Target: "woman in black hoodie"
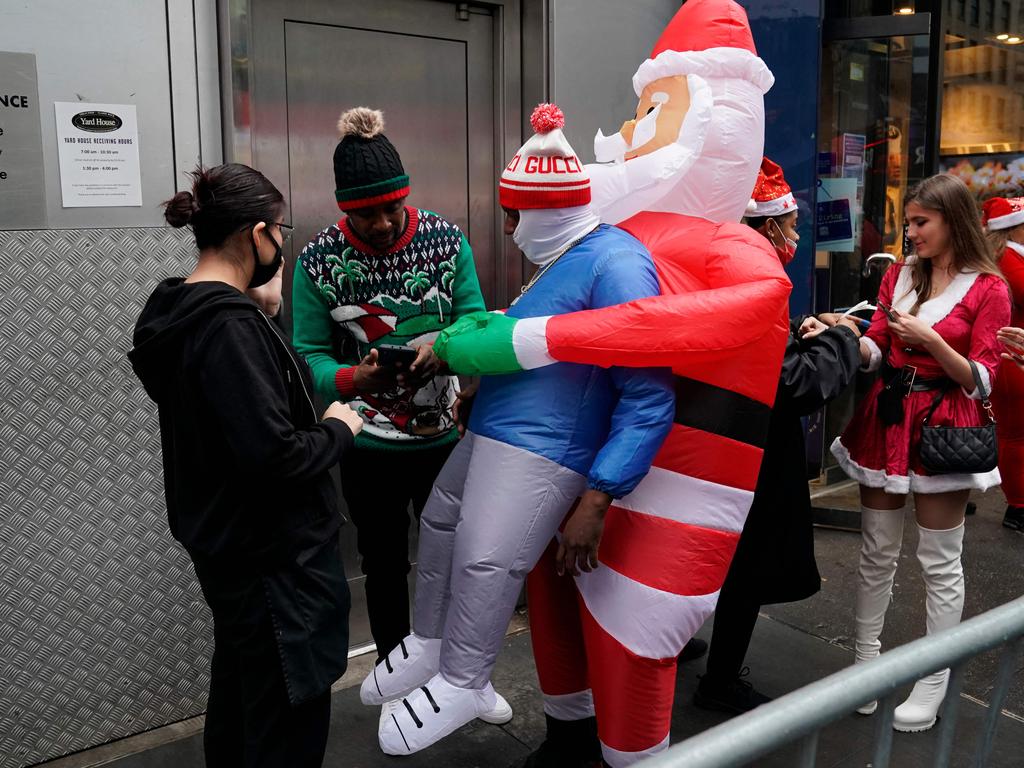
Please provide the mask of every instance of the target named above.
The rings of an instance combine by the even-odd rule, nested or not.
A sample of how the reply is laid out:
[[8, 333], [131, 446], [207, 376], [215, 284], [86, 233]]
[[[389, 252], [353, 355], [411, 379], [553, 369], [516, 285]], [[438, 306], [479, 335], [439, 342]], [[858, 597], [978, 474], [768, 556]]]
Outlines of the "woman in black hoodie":
[[244, 292], [270, 281], [282, 263], [284, 197], [262, 174], [244, 165], [232, 164], [194, 171], [192, 192], [180, 192], [164, 205], [170, 226], [191, 226], [200, 255], [189, 277], [166, 279], [155, 288], [137, 322], [129, 360], [159, 412], [168, 517], [171, 532], [189, 553], [214, 620], [214, 648], [205, 735], [206, 766], [321, 766], [328, 732], [331, 684], [344, 673], [347, 664], [349, 594], [338, 547], [339, 514], [329, 470], [350, 446], [363, 421], [347, 406], [334, 401], [320, 420], [313, 406], [309, 370], [279, 331]]

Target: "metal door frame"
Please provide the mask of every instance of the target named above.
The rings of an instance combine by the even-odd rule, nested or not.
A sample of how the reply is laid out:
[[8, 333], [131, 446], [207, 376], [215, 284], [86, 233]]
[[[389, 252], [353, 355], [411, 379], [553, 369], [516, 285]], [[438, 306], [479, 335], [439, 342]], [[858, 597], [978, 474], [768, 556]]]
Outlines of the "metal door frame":
[[[524, 115], [530, 114], [525, 105], [537, 102], [546, 91], [547, 57], [530, 56], [524, 68], [523, 51], [533, 52], [535, 39], [546, 39], [546, 13], [536, 9], [545, 5], [544, 0], [486, 0], [472, 3], [451, 3], [453, 14], [472, 13], [473, 8], [486, 8], [494, 17], [495, 94], [494, 145], [503, 158], [511, 157], [521, 146], [524, 134]], [[221, 110], [225, 162], [239, 162], [251, 165], [261, 150], [254, 126], [266, 118], [252, 101], [256, 74], [253, 58], [255, 47], [252, 10], [258, 0], [216, 0], [220, 41]], [[524, 279], [524, 261], [508, 238], [502, 234], [502, 214], [497, 206], [494, 212], [495, 242], [473, 245], [491, 249], [495, 256], [496, 302], [501, 305], [510, 300], [516, 288]], [[247, 114], [235, 108], [237, 103], [248, 103]], [[529, 34], [524, 34], [524, 26], [529, 27]]]
[[[861, 39], [881, 39], [904, 36], [928, 35], [929, 44], [929, 69], [925, 97], [925, 127], [926, 135], [924, 169], [926, 176], [935, 173], [938, 167], [939, 133], [939, 116], [941, 112], [942, 52], [941, 27], [938, 14], [933, 12], [923, 12], [910, 15], [884, 15], [823, 19], [821, 40], [823, 55], [826, 44]], [[827, 486], [848, 479], [838, 465], [826, 466], [826, 446], [824, 442], [827, 419], [824, 415], [830, 406], [826, 405], [821, 412], [823, 416], [820, 426], [822, 442], [820, 447], [821, 473]], [[845, 518], [841, 511], [815, 508], [815, 523], [829, 525], [844, 524]]]
[[941, 3], [932, 3], [932, 11], [905, 15], [869, 16], [865, 17], [825, 19], [822, 26], [822, 44], [846, 40], [903, 36], [927, 35], [929, 39], [928, 79], [925, 96], [925, 127], [927, 138], [925, 146], [925, 173], [931, 175], [938, 171], [940, 121], [942, 101], [942, 82], [944, 54], [943, 35], [941, 20]]

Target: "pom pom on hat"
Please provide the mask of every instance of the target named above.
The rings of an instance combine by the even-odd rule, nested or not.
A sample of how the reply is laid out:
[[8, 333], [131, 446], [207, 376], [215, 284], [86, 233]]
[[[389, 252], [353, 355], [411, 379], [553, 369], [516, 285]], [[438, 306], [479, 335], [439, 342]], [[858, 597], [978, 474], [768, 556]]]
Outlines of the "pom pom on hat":
[[410, 190], [409, 179], [403, 167], [399, 153], [383, 133], [384, 121], [382, 112], [368, 107], [355, 107], [344, 112], [336, 123], [340, 136], [333, 157], [336, 187], [335, 196], [340, 210], [347, 211], [383, 204], [407, 196]]
[[1024, 222], [1024, 198], [1010, 198], [994, 197], [984, 202], [982, 206], [983, 213], [982, 222], [990, 231], [995, 230], [1010, 229]]
[[337, 127], [340, 139], [349, 135], [368, 140], [380, 135], [384, 129], [384, 119], [381, 111], [365, 107], [356, 107], [343, 113], [338, 120]]
[[549, 103], [541, 103], [533, 110], [530, 120], [533, 130], [537, 133], [547, 133], [555, 129], [560, 129], [565, 127], [565, 120], [564, 113], [557, 105]]

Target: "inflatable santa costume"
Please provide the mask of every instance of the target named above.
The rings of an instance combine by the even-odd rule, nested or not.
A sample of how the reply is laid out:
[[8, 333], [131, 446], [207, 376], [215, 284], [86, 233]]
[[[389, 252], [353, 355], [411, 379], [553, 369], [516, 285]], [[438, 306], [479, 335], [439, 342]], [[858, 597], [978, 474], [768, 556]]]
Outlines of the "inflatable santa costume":
[[[1008, 501], [1003, 523], [1007, 527], [1024, 531], [1024, 410], [1020, 406], [1024, 391], [1024, 372], [1015, 364], [1000, 365], [999, 374], [992, 396], [992, 400], [997, 419], [999, 467], [1003, 491]], [[1005, 238], [1005, 246], [999, 262], [1000, 268], [1009, 285], [1013, 304], [1011, 326], [1024, 328], [1024, 198], [996, 198], [988, 199], [983, 205], [983, 222], [989, 233], [1002, 233]]]
[[613, 766], [627, 766], [667, 747], [678, 652], [713, 610], [752, 500], [788, 330], [789, 280], [769, 243], [752, 229], [739, 223], [757, 176], [763, 148], [763, 96], [774, 80], [756, 52], [744, 10], [730, 0], [691, 0], [682, 6], [632, 80], [639, 99], [636, 117], [610, 138], [598, 133], [594, 150], [611, 165], [589, 166], [596, 208], [605, 222], [616, 223], [651, 249], [662, 295], [605, 309], [525, 319], [483, 313], [466, 317], [443, 334], [434, 349], [458, 372], [491, 374], [531, 369], [558, 361], [602, 365], [670, 366], [675, 374], [676, 421], [649, 474], [631, 494], [616, 500], [606, 515], [597, 568], [572, 580], [556, 575], [553, 543], [527, 581], [531, 628], [549, 727], [548, 755], [538, 755], [534, 765], [567, 764], [595, 713], [603, 760]]
[[[602, 516], [611, 500], [629, 495], [649, 469], [672, 424], [674, 400], [670, 371], [563, 364], [482, 380], [467, 431], [439, 475], [421, 518], [413, 635], [380, 663], [365, 682], [360, 695], [369, 704], [402, 697], [384, 707], [379, 733], [380, 747], [389, 754], [407, 754], [426, 747], [477, 716], [493, 722], [512, 714], [488, 682], [524, 581], [578, 498], [576, 517]], [[629, 233], [601, 223], [590, 207], [589, 177], [561, 132], [562, 115], [553, 105], [541, 105], [530, 120], [537, 134], [527, 141], [502, 174], [499, 201], [518, 218], [514, 239], [540, 269], [508, 314], [524, 318], [615, 304], [658, 295], [658, 277], [649, 252]]]

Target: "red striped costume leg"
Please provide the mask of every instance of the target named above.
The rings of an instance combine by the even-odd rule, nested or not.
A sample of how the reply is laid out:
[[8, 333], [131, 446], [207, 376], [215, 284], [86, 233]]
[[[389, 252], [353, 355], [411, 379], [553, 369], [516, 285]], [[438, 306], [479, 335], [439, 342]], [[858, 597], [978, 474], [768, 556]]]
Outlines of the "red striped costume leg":
[[753, 497], [762, 451], [740, 431], [729, 437], [686, 424], [676, 423], [647, 476], [630, 495], [615, 502], [606, 515], [598, 569], [577, 579], [590, 676], [604, 758], [613, 768], [631, 765], [668, 746], [677, 656], [714, 609]]
[[527, 594], [533, 650], [546, 714], [559, 720], [570, 721], [595, 716], [594, 703], [591, 691], [583, 634], [578, 607], [578, 595], [573, 579], [556, 574], [554, 558], [558, 543], [553, 540], [527, 578]]

